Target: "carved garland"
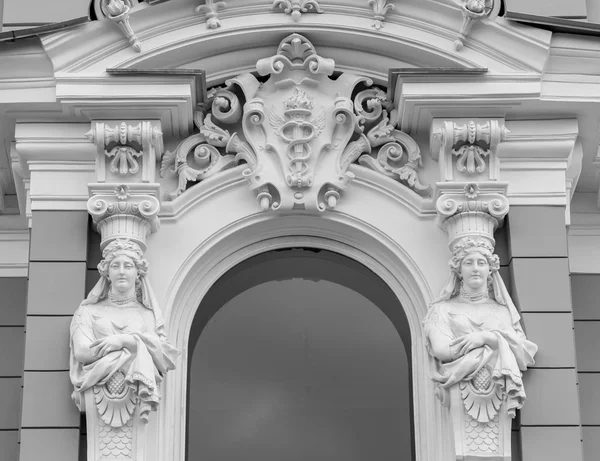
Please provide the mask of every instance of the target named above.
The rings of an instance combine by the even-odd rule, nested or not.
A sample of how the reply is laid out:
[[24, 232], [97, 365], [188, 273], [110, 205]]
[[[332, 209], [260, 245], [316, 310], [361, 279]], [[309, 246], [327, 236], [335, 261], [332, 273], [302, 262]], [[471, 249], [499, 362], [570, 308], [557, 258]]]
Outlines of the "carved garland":
[[355, 162], [399, 181], [421, 194], [429, 192], [429, 187], [420, 183], [417, 172], [422, 166], [419, 146], [411, 137], [395, 128], [397, 111], [393, 110], [383, 91], [374, 87], [359, 91], [352, 102], [352, 95], [358, 85], [371, 86], [371, 79], [344, 73], [335, 80], [329, 79], [335, 65], [333, 60], [320, 57], [310, 42], [301, 35], [293, 34], [282, 41], [276, 55], [257, 62], [257, 72], [271, 78], [262, 84], [251, 74], [243, 74], [226, 82], [226, 86], [209, 91], [208, 111], [198, 110], [194, 118], [199, 132], [187, 138], [172, 152], [166, 152], [162, 159], [161, 176], [176, 175], [179, 183], [170, 198], [178, 197], [193, 183], [200, 181], [243, 162], [248, 166], [243, 173], [263, 210], [325, 210], [335, 208], [348, 184], [355, 177], [347, 168]]

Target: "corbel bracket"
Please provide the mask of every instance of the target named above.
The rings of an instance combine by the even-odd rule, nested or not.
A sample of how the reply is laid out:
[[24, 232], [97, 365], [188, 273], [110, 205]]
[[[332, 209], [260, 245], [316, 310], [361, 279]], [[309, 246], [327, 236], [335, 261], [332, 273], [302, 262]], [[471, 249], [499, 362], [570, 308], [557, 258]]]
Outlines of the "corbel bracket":
[[448, 120], [434, 119], [432, 123], [430, 143], [432, 157], [439, 162], [441, 179], [445, 181], [453, 181], [455, 177], [454, 168], [458, 180], [468, 181], [497, 180], [499, 175], [499, 161], [497, 155], [497, 145], [505, 139], [509, 131], [504, 125], [504, 119], [480, 120]]
[[91, 141], [97, 145], [97, 181], [102, 182], [123, 182], [127, 176], [135, 181], [150, 182], [155, 181], [155, 164], [164, 149], [161, 131], [156, 122], [142, 121], [133, 126], [123, 121], [117, 125], [113, 125], [108, 122], [96, 122], [86, 136]]

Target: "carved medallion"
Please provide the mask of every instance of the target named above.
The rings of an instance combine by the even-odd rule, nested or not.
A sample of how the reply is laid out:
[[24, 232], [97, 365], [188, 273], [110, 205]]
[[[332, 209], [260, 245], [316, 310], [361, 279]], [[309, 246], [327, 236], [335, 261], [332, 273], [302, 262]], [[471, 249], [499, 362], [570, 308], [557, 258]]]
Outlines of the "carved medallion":
[[395, 128], [397, 112], [387, 100], [384, 91], [374, 87], [371, 78], [345, 73], [331, 79], [335, 66], [334, 60], [320, 57], [311, 43], [300, 34], [292, 34], [281, 42], [275, 55], [258, 61], [256, 67], [258, 75], [269, 78], [263, 82], [250, 73], [243, 74], [227, 81], [226, 86], [209, 91], [210, 113], [197, 112], [196, 121], [199, 132], [183, 141], [174, 152], [163, 155], [161, 175], [178, 174], [178, 186], [171, 198], [179, 196], [193, 183], [206, 179], [240, 163], [248, 164], [243, 173], [263, 210], [300, 210], [321, 212], [335, 208], [355, 175], [348, 168], [355, 162], [392, 178], [420, 193], [428, 193], [430, 187], [420, 184], [417, 171], [422, 166], [419, 146], [411, 137]]

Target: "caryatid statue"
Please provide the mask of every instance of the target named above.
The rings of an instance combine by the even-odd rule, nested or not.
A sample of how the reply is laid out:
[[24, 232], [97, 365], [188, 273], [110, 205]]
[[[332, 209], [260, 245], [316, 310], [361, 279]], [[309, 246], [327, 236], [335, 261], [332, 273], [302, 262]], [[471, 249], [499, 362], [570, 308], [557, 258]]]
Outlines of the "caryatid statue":
[[[479, 195], [478, 187], [468, 185], [465, 189], [469, 199], [459, 205], [443, 223], [449, 235], [452, 254], [450, 261], [450, 279], [440, 295], [431, 305], [424, 322], [427, 349], [435, 362], [432, 378], [436, 384], [437, 394], [443, 405], [450, 409], [457, 460], [511, 460], [511, 421], [517, 409], [522, 407], [526, 396], [521, 373], [533, 364], [538, 347], [527, 339], [520, 322], [520, 316], [499, 273], [500, 264], [498, 256], [494, 254], [494, 231], [507, 209], [495, 217], [490, 214], [490, 201]], [[442, 197], [438, 203], [438, 210], [454, 208], [454, 204], [446, 202], [440, 208], [440, 201], [449, 199]], [[495, 202], [496, 208], [503, 200]]]
[[74, 389], [73, 397], [81, 411], [88, 413], [88, 457], [91, 461], [121, 459], [137, 459], [133, 451], [134, 428], [148, 421], [151, 411], [156, 410], [161, 397], [160, 384], [166, 373], [174, 368], [179, 351], [167, 341], [161, 311], [155, 299], [147, 279], [148, 266], [138, 242], [117, 238], [104, 248], [103, 258], [98, 267], [101, 276], [99, 281], [76, 311], [70, 326], [70, 376]]
[[180, 353], [167, 339], [161, 310], [153, 294], [148, 278], [148, 264], [144, 257], [147, 236], [158, 229], [158, 198], [148, 193], [149, 185], [115, 185], [98, 183], [90, 186], [92, 196], [88, 202], [88, 209], [101, 236], [102, 259], [98, 265], [100, 279], [76, 311], [71, 322], [70, 335], [71, 352], [70, 361], [70, 377], [74, 388], [73, 397], [80, 411], [86, 413], [87, 427], [87, 460], [92, 461], [145, 461], [149, 454], [145, 452], [150, 432], [146, 428], [151, 412], [157, 410], [161, 399], [161, 385], [168, 371], [175, 368]]

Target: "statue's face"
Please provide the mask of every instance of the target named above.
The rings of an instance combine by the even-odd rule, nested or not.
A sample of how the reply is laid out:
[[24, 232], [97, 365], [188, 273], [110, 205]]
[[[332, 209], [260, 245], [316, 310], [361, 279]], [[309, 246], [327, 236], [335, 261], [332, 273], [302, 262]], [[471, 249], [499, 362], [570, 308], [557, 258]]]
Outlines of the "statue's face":
[[481, 252], [474, 252], [468, 253], [461, 263], [461, 275], [465, 288], [469, 288], [475, 292], [480, 292], [487, 284], [487, 279], [490, 273], [490, 267], [487, 259]]
[[112, 288], [115, 292], [122, 293], [126, 293], [135, 287], [135, 282], [138, 274], [138, 270], [133, 260], [129, 257], [125, 255], [117, 255], [111, 262], [108, 269], [108, 273]]

